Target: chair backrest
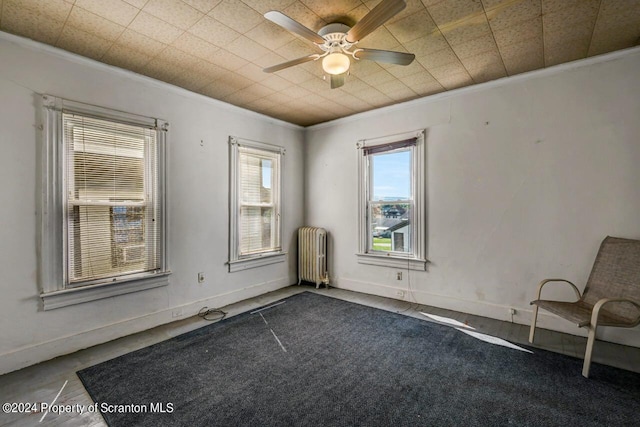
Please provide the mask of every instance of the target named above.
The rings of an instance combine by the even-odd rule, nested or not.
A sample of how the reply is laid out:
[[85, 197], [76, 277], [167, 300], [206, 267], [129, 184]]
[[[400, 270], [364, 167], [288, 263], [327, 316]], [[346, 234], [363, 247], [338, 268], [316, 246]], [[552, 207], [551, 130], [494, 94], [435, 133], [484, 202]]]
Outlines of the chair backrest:
[[[625, 298], [640, 304], [640, 240], [633, 240], [607, 236], [602, 242], [583, 294], [583, 300], [592, 305], [602, 298]], [[632, 304], [616, 304], [612, 303], [602, 308], [605, 310], [630, 320], [638, 318], [638, 311]]]

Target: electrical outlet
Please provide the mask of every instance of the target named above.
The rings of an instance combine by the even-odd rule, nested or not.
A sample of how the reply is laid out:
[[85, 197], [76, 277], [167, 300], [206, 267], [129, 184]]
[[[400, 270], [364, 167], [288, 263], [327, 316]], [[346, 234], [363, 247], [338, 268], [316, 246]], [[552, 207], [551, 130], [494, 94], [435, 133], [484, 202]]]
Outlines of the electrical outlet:
[[198, 283], [203, 283], [205, 279], [204, 274], [203, 272], [199, 272], [198, 275]]
[[405, 293], [404, 291], [400, 290], [399, 289], [396, 293], [397, 296], [400, 297], [404, 297]]
[[516, 309], [512, 308], [509, 308], [509, 314], [511, 315], [515, 315], [516, 313]]
[[182, 308], [178, 308], [180, 309], [174, 309], [172, 312], [172, 317], [175, 318], [183, 316], [183, 312]]
[[402, 280], [402, 272], [397, 272], [397, 280]]

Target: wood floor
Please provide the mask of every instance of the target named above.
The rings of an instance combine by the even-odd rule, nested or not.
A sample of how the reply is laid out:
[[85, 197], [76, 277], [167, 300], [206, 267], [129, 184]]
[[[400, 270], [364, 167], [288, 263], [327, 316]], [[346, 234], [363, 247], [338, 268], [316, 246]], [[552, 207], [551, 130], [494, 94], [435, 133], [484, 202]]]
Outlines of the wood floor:
[[[93, 402], [75, 373], [76, 371], [167, 339], [211, 323], [195, 316], [189, 318], [83, 350], [4, 375], [0, 377], [0, 401], [5, 402], [42, 402], [51, 403], [66, 383], [55, 403], [59, 405], [91, 405]], [[527, 344], [529, 326], [511, 323], [428, 306], [337, 289], [316, 289], [306, 286], [292, 286], [271, 293], [237, 303], [223, 308], [228, 317], [263, 306], [275, 301], [303, 291], [310, 291], [430, 321], [437, 319], [446, 324], [453, 320], [474, 328], [477, 332], [501, 338], [515, 344]], [[80, 413], [74, 412], [60, 414], [48, 413], [10, 414], [0, 413], [0, 426], [31, 426], [36, 424], [62, 426], [106, 426], [99, 413]], [[640, 373], [640, 348], [630, 347], [599, 341], [594, 348], [593, 362], [607, 364]], [[538, 328], [536, 335], [536, 346], [582, 359], [587, 339]], [[424, 313], [434, 316], [430, 319]]]

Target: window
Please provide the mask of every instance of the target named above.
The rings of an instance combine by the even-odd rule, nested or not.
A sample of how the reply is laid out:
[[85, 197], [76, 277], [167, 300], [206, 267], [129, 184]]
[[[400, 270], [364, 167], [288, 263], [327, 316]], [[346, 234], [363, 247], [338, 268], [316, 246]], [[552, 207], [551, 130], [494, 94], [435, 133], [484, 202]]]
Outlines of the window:
[[42, 226], [41, 230], [43, 298], [45, 309], [53, 308], [167, 284], [164, 183], [164, 154], [166, 125], [161, 121], [113, 111], [52, 97], [43, 97], [46, 124], [43, 145], [43, 198], [41, 212]]
[[283, 148], [257, 142], [230, 137], [231, 167], [230, 192], [230, 249], [229, 272], [285, 261], [281, 245], [281, 179]]
[[420, 131], [389, 137], [359, 141], [358, 145], [360, 192], [359, 220], [360, 240], [358, 259], [360, 263], [424, 270], [426, 265], [425, 242], [426, 217], [424, 207], [424, 182], [425, 177], [424, 164], [424, 132]]

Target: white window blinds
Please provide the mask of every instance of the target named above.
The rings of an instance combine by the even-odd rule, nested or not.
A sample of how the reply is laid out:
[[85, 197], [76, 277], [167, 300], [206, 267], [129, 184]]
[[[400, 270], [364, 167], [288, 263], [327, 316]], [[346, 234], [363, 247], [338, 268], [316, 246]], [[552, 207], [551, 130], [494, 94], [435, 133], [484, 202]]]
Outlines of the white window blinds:
[[161, 239], [158, 197], [157, 132], [154, 128], [111, 121], [66, 112], [62, 114], [66, 189], [64, 206], [65, 212], [66, 277], [68, 286], [77, 286], [102, 279], [154, 271], [161, 268], [160, 249]]
[[371, 146], [364, 146], [362, 149], [364, 155], [371, 155], [391, 151], [403, 148], [412, 147], [416, 146], [417, 142], [417, 138], [409, 138], [409, 139]]
[[279, 184], [280, 157], [279, 153], [246, 147], [238, 147], [239, 181], [239, 257], [266, 252], [276, 251], [280, 249], [279, 232], [279, 194], [277, 182]]

